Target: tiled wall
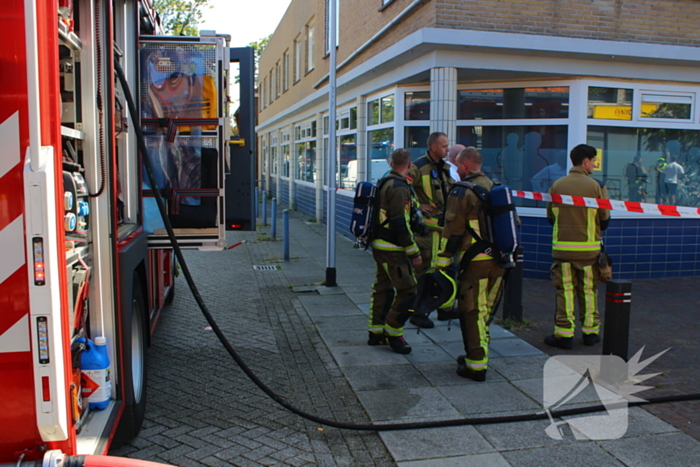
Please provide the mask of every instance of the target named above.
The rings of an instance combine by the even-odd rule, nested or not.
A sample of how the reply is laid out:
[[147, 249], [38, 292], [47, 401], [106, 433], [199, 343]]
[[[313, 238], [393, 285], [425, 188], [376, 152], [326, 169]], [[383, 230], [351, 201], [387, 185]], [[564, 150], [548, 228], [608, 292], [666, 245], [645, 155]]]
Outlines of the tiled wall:
[[[608, 229], [604, 233], [603, 238], [607, 251], [613, 260], [614, 277], [620, 279], [633, 279], [700, 275], [700, 220], [692, 219], [617, 219], [613, 218]], [[524, 271], [525, 277], [547, 279], [552, 261], [551, 254], [551, 238], [552, 228], [545, 218], [522, 218], [521, 238], [525, 256]]]
[[280, 179], [280, 183], [278, 197], [278, 203], [282, 206], [289, 207], [289, 181], [287, 180]]

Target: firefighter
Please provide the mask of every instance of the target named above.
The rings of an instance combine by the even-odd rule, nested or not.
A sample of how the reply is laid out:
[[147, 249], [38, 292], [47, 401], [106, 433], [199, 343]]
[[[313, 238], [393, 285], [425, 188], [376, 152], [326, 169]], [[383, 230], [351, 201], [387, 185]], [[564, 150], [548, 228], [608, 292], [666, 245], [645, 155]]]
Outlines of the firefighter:
[[[416, 241], [420, 249], [422, 260], [422, 264], [416, 271], [419, 276], [425, 269], [435, 266], [436, 255], [440, 248], [441, 231], [446, 197], [454, 181], [450, 176], [449, 167], [445, 161], [449, 148], [449, 142], [447, 136], [439, 131], [430, 134], [427, 141], [428, 151], [414, 162], [409, 174], [423, 218], [428, 229], [428, 234], [424, 236], [417, 236]], [[430, 310], [426, 313], [417, 313], [411, 316], [410, 322], [420, 327], [431, 328], [435, 325], [428, 317]], [[450, 317], [447, 310], [438, 310], [438, 319], [449, 319]]]
[[[504, 271], [491, 256], [480, 252], [467, 264], [460, 264], [457, 299], [460, 323], [466, 354], [458, 357], [457, 375], [477, 381], [485, 381], [488, 363], [489, 343], [490, 339], [488, 325], [493, 308], [502, 290], [502, 277]], [[479, 237], [481, 233], [478, 216], [482, 202], [472, 190], [462, 185], [456, 184], [452, 189], [448, 197], [442, 236], [446, 242], [444, 249], [437, 256], [436, 263], [438, 269], [447, 269], [454, 263], [460, 263], [465, 252], [477, 241], [470, 233], [470, 227]], [[467, 147], [458, 156], [456, 160], [457, 169], [461, 180], [469, 176], [469, 181], [490, 191], [495, 184], [481, 172], [482, 155], [475, 147]]]
[[[549, 202], [547, 206], [547, 218], [553, 226], [553, 245], [552, 254], [554, 261], [551, 271], [553, 283], [557, 290], [554, 335], [547, 336], [544, 342], [548, 345], [565, 349], [572, 349], [575, 326], [574, 306], [577, 300], [579, 305], [579, 315], [582, 322], [583, 340], [584, 345], [592, 346], [600, 341], [599, 333], [600, 321], [597, 305], [597, 282], [600, 278], [598, 266], [598, 258], [601, 252], [601, 233], [608, 227], [610, 215], [607, 209], [568, 205]], [[599, 182], [589, 176], [593, 171], [597, 150], [593, 147], [581, 143], [571, 151], [570, 156], [573, 165], [568, 175], [554, 182], [549, 193], [594, 198], [606, 198], [606, 192]]]
[[372, 254], [376, 262], [376, 275], [371, 298], [368, 345], [379, 345], [388, 343], [393, 351], [404, 354], [410, 353], [411, 348], [402, 335], [405, 319], [399, 321], [398, 304], [416, 292], [416, 282], [413, 269], [420, 266], [422, 262], [420, 251], [414, 240], [410, 226], [410, 215], [413, 201], [410, 189], [405, 177], [411, 167], [411, 153], [406, 149], [397, 149], [392, 153], [390, 165], [392, 170], [379, 185], [379, 207], [373, 220]]

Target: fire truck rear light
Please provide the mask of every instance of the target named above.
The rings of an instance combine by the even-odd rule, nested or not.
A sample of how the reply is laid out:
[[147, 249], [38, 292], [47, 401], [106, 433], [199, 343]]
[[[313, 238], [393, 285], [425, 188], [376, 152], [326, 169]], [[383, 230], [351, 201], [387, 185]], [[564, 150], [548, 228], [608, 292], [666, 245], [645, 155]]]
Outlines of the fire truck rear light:
[[50, 394], [50, 390], [49, 377], [47, 376], [43, 376], [42, 379], [42, 390], [43, 402], [47, 402], [51, 400]]
[[34, 284], [42, 286], [46, 284], [43, 243], [43, 239], [41, 237], [34, 237], [32, 241], [34, 277]]
[[231, 224], [230, 227], [232, 229], [241, 229], [242, 227], [242, 225], [240, 224]]

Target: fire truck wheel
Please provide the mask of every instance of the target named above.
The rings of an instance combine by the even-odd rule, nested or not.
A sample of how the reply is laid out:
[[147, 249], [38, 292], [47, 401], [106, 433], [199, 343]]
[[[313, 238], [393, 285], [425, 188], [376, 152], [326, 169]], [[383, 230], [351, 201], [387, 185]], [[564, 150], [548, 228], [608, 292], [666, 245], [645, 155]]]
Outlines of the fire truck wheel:
[[146, 358], [147, 336], [148, 329], [147, 318], [147, 310], [139, 277], [135, 273], [133, 282], [131, 307], [129, 315], [124, 317], [124, 327], [125, 339], [124, 343], [125, 379], [125, 401], [126, 406], [115, 437], [116, 446], [133, 438], [139, 433], [145, 416], [146, 402], [146, 380], [147, 375]]

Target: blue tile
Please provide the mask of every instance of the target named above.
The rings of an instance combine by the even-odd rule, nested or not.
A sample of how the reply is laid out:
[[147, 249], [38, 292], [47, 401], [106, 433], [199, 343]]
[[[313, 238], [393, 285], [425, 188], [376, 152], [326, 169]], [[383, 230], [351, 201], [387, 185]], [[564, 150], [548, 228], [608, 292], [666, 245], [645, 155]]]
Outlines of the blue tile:
[[619, 255], [622, 253], [622, 246], [606, 244], [606, 248], [605, 249], [608, 254], [612, 256]]
[[651, 262], [656, 264], [660, 264], [665, 263], [666, 259], [666, 254], [662, 253], [652, 253], [651, 256]]
[[651, 236], [645, 236], [641, 237], [637, 237], [637, 244], [640, 245], [651, 245], [652, 243], [653, 237]]
[[678, 253], [667, 254], [667, 264], [671, 264], [680, 262], [682, 259], [682, 254]]
[[683, 245], [678, 244], [676, 245], [668, 245], [667, 250], [668, 253], [679, 253], [683, 252], [685, 248]]
[[613, 245], [622, 245], [624, 240], [623, 237], [610, 237], [612, 238], [608, 238], [606, 242], [606, 245], [612, 246]]
[[652, 245], [664, 245], [668, 244], [666, 236], [662, 236], [654, 235], [652, 238]]
[[678, 245], [683, 243], [684, 237], [681, 235], [670, 235], [666, 237], [667, 239], [667, 244], [670, 245]]
[[637, 249], [637, 245], [633, 244], [631, 245], [627, 244], [623, 244], [621, 248], [621, 253], [624, 254], [636, 254]]
[[647, 272], [651, 270], [651, 264], [647, 263], [638, 263], [636, 267], [636, 271], [639, 272]]
[[637, 235], [640, 236], [651, 236], [653, 233], [653, 229], [650, 227], [640, 227], [637, 232]]

